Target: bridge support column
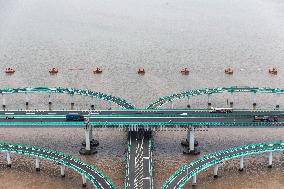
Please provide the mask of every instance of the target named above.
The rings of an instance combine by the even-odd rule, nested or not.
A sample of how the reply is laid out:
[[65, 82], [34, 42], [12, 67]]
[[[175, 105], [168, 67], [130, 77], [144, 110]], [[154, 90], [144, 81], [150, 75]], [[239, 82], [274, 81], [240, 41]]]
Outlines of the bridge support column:
[[82, 177], [82, 186], [84, 187], [88, 186], [87, 185], [86, 181], [88, 180], [86, 178], [83, 174]]
[[2, 106], [4, 110], [6, 107], [6, 100], [4, 94], [2, 92]]
[[81, 148], [79, 152], [80, 154], [85, 155], [89, 155], [97, 153], [97, 151], [95, 147], [96, 146], [98, 145], [98, 142], [93, 139], [92, 138], [92, 125], [91, 125], [88, 123], [87, 122], [84, 128], [85, 138], [85, 142], [82, 142], [82, 145], [86, 147]]
[[36, 156], [35, 167], [36, 167], [36, 171], [40, 171], [40, 162], [39, 157]]
[[29, 101], [28, 94], [26, 92], [25, 95], [26, 102], [25, 103], [27, 107], [29, 105]]
[[172, 109], [174, 108], [172, 99], [170, 102], [171, 106], [171, 110]]
[[49, 92], [48, 99], [48, 104], [51, 105], [52, 105], [51, 94]]
[[74, 94], [71, 94], [71, 110], [75, 109], [74, 108], [75, 103], [74, 102]]
[[210, 109], [211, 104], [212, 106], [211, 99], [211, 94], [208, 94], [208, 106]]
[[256, 92], [253, 92], [252, 94], [253, 108], [255, 108], [257, 104], [256, 101]]
[[187, 141], [187, 143], [188, 145], [186, 150], [183, 151], [184, 154], [190, 154], [197, 155], [201, 153], [196, 149], [195, 150], [195, 146], [199, 145], [197, 144], [199, 143], [195, 142], [195, 133], [194, 128], [192, 125], [189, 129], [188, 127], [187, 136], [187, 140], [186, 142], [182, 142], [182, 145], [185, 145]]
[[276, 99], [277, 99], [276, 109], [279, 109], [280, 107], [280, 93], [275, 94], [277, 95]]
[[273, 155], [272, 157], [272, 152], [271, 150], [268, 154], [268, 160], [269, 164], [268, 162], [268, 168], [272, 168], [272, 163]]
[[243, 171], [244, 167], [244, 156], [241, 156], [240, 159], [240, 166], [239, 171]]
[[214, 172], [214, 178], [217, 178], [218, 176], [218, 171], [219, 165], [217, 163], [215, 166], [214, 164], [214, 169], [213, 174]]
[[187, 100], [187, 108], [191, 108], [190, 101], [190, 97], [188, 95]]
[[10, 167], [11, 167], [12, 162], [11, 161], [11, 154], [8, 150], [6, 154], [7, 162], [7, 166]]
[[230, 106], [232, 109], [234, 102], [234, 93], [232, 91], [231, 93]]
[[65, 165], [61, 164], [60, 167], [61, 173], [61, 177], [65, 177]]
[[192, 178], [192, 185], [194, 185], [195, 186], [197, 182], [197, 174], [195, 174]]
[[94, 102], [94, 97], [92, 95], [91, 100], [91, 110], [94, 110], [95, 109], [95, 105], [93, 104]]
[[107, 109], [111, 110], [112, 109], [112, 105], [110, 101], [109, 102], [109, 108]]

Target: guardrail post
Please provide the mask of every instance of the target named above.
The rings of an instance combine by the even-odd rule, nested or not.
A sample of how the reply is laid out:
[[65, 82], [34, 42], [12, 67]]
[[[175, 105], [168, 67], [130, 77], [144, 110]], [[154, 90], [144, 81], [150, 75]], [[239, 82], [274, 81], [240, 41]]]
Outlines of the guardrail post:
[[214, 172], [214, 178], [217, 178], [218, 176], [218, 169], [219, 165], [217, 163], [215, 166], [214, 164], [214, 169], [213, 174]]
[[197, 181], [197, 174], [195, 174], [192, 179], [192, 185], [196, 185]]
[[61, 164], [60, 167], [61, 173], [61, 177], [65, 177], [65, 165]]
[[5, 110], [6, 104], [6, 102], [4, 94], [2, 92], [2, 106]]
[[7, 162], [7, 166], [10, 167], [11, 167], [12, 162], [11, 161], [11, 154], [8, 150], [6, 154]]
[[36, 171], [40, 171], [40, 164], [39, 157], [36, 156], [36, 162], [35, 163]]
[[271, 150], [268, 154], [268, 159], [269, 163], [268, 164], [268, 168], [272, 168], [272, 163], [273, 155], [272, 157], [272, 152]]
[[82, 186], [85, 187], [87, 186], [86, 182], [86, 178], [83, 174], [82, 177]]
[[240, 158], [240, 166], [239, 171], [243, 171], [244, 165], [244, 157], [243, 154]]

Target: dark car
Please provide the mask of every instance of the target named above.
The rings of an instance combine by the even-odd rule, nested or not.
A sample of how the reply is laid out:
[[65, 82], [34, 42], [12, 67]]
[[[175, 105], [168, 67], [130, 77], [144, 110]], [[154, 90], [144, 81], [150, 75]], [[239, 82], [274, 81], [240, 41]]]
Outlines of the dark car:
[[15, 117], [13, 116], [6, 116], [5, 119], [15, 119]]
[[254, 117], [253, 121], [256, 122], [278, 122], [279, 118], [278, 120], [278, 116], [254, 116]]

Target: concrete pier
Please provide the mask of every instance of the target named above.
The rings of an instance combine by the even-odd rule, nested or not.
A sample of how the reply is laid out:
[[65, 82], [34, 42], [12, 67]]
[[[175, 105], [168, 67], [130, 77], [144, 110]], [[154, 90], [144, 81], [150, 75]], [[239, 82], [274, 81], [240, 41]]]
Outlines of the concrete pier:
[[190, 98], [188, 96], [187, 98], [187, 108], [191, 108], [190, 102]]
[[192, 178], [192, 184], [194, 187], [197, 183], [197, 174], [195, 174]]
[[217, 178], [218, 176], [218, 172], [219, 164], [215, 164], [217, 165], [214, 165], [214, 171], [213, 169], [214, 178]]
[[[186, 141], [188, 142], [188, 146], [186, 150], [183, 151], [184, 154], [191, 154], [196, 155], [200, 154], [200, 151], [199, 151], [194, 147], [198, 145], [197, 141], [196, 143], [195, 140], [195, 128], [192, 126], [188, 128], [187, 133], [187, 139]], [[187, 142], [182, 142], [182, 146], [183, 145]]]
[[11, 167], [12, 162], [11, 161], [11, 153], [8, 151], [7, 150], [6, 156], [7, 162], [7, 166], [10, 167]]
[[280, 107], [280, 93], [277, 93], [276, 96], [276, 103], [277, 101], [276, 105], [276, 109], [279, 109]]
[[83, 174], [82, 176], [82, 187], [86, 187], [87, 185], [86, 181], [87, 181], [85, 176]]
[[40, 162], [39, 157], [36, 156], [35, 167], [36, 167], [36, 171], [40, 171]]
[[233, 107], [234, 101], [234, 94], [235, 93], [231, 92], [230, 105], [231, 109]]
[[[93, 136], [92, 129], [92, 125], [88, 124], [90, 123], [88, 121], [84, 127], [85, 139], [85, 143], [83, 141], [82, 145], [84, 146], [84, 143], [85, 145], [85, 147], [81, 148], [79, 152], [82, 155], [89, 155], [97, 153], [97, 151], [95, 147], [95, 146], [98, 145], [98, 141], [96, 145], [96, 141], [91, 137]], [[92, 141], [92, 146], [91, 144]]]
[[48, 99], [48, 104], [51, 105], [52, 105], [51, 94], [49, 92]]
[[253, 108], [255, 108], [257, 104], [256, 101], [256, 92], [253, 92], [252, 95]]
[[6, 100], [4, 94], [2, 92], [2, 106], [4, 110], [6, 107]]
[[211, 101], [211, 94], [208, 94], [208, 108], [210, 108], [212, 104]]
[[239, 171], [243, 171], [244, 167], [244, 156], [241, 156], [240, 159], [240, 166]]
[[271, 150], [268, 154], [268, 168], [272, 168], [272, 161], [273, 157], [272, 152]]
[[60, 165], [61, 177], [65, 177], [65, 165], [60, 164], [62, 165]]
[[25, 103], [27, 107], [29, 104], [29, 100], [28, 95], [29, 94], [25, 93], [25, 98], [26, 102]]
[[75, 103], [74, 102], [74, 94], [72, 94], [71, 97], [71, 110], [75, 109], [74, 108]]

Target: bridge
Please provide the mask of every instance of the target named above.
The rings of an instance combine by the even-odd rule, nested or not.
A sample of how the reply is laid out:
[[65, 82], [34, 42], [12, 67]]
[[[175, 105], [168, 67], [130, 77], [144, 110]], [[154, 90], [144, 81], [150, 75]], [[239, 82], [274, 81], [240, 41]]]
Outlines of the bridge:
[[179, 189], [183, 187], [186, 182], [192, 178], [192, 185], [196, 185], [197, 178], [197, 174], [202, 171], [209, 167], [214, 166], [213, 174], [214, 172], [214, 178], [218, 178], [218, 170], [219, 164], [227, 160], [240, 157], [240, 166], [239, 170], [242, 171], [244, 167], [244, 156], [260, 153], [268, 152], [268, 167], [271, 168], [272, 166], [272, 153], [275, 151], [284, 151], [284, 141], [279, 141], [277, 142], [268, 142], [235, 147], [208, 154], [191, 162], [188, 164], [180, 168], [171, 175], [162, 186], [162, 189]]
[[82, 184], [85, 188], [86, 184], [86, 179], [89, 179], [97, 189], [113, 189], [115, 188], [112, 182], [99, 170], [93, 166], [85, 163], [80, 160], [80, 159], [64, 153], [48, 149], [31, 146], [20, 144], [16, 144], [4, 142], [0, 142], [0, 151], [5, 152], [6, 154], [8, 168], [9, 166], [10, 168], [12, 163], [11, 158], [11, 153], [15, 153], [34, 156], [36, 157], [35, 167], [38, 172], [40, 169], [40, 158], [48, 159], [57, 163], [60, 165], [61, 172], [61, 176], [65, 178], [65, 166], [69, 167], [77, 172], [82, 175]]
[[[67, 128], [80, 127], [84, 129], [84, 135], [85, 141], [79, 152], [82, 154], [92, 154], [97, 152], [96, 147], [99, 143], [93, 137], [93, 133], [95, 129], [100, 127], [107, 128], [115, 128], [128, 131], [129, 135], [125, 184], [125, 188], [153, 188], [152, 168], [151, 135], [151, 131], [168, 130], [184, 130], [188, 133], [186, 139], [182, 144], [186, 147], [183, 153], [188, 154], [200, 154], [196, 147], [198, 143], [195, 139], [195, 133], [200, 130], [211, 128], [284, 128], [284, 110], [279, 110], [279, 104], [280, 94], [284, 94], [284, 89], [275, 88], [243, 87], [236, 87], [221, 87], [190, 90], [162, 97], [153, 102], [145, 109], [138, 109], [130, 103], [121, 98], [106, 94], [85, 89], [77, 89], [57, 87], [53, 88], [47, 87], [31, 87], [0, 89], [3, 100], [3, 107], [6, 108], [5, 99], [5, 95], [9, 93], [26, 93], [26, 105], [30, 104], [27, 95], [30, 92], [45, 92], [49, 94], [49, 104], [52, 103], [50, 97], [51, 93], [64, 93], [72, 96], [77, 95], [81, 95], [93, 97], [104, 100], [110, 103], [114, 103], [123, 109], [121, 110], [115, 110], [110, 108], [110, 110], [94, 110], [94, 105], [91, 106], [93, 110], [87, 110], [81, 111], [73, 110], [74, 102], [71, 102], [71, 110], [65, 110], [61, 111], [57, 110], [51, 111], [52, 110], [17, 111], [9, 110], [0, 111], [0, 127], [62, 127]], [[272, 110], [268, 110], [234, 109], [232, 113], [214, 113], [209, 109], [192, 109], [190, 105], [190, 97], [198, 95], [208, 95], [208, 106], [211, 106], [211, 98], [213, 93], [221, 93], [226, 92], [231, 94], [230, 104], [233, 105], [233, 94], [236, 92], [252, 92], [253, 101], [253, 105], [256, 106], [255, 93], [271, 93], [277, 95], [276, 105], [276, 109]], [[168, 109], [158, 109], [166, 104], [182, 98], [188, 98], [188, 104], [187, 109]], [[67, 113], [76, 113], [83, 114], [89, 121], [65, 121]], [[255, 121], [253, 116], [278, 116], [278, 121]]]
[[212, 96], [212, 94], [217, 93], [222, 93], [226, 92], [231, 94], [230, 104], [233, 105], [234, 101], [234, 93], [244, 92], [248, 93], [248, 92], [253, 94], [252, 96], [253, 106], [256, 106], [256, 101], [255, 94], [258, 93], [269, 93], [276, 94], [277, 96], [276, 104], [276, 108], [279, 108], [279, 104], [280, 94], [284, 94], [284, 89], [278, 88], [261, 87], [239, 86], [232, 86], [230, 87], [220, 87], [208, 88], [194, 89], [176, 93], [169, 95], [164, 96], [159, 98], [148, 105], [146, 109], [156, 109], [160, 108], [164, 105], [170, 103], [171, 103], [176, 100], [186, 98], [188, 99], [188, 103], [187, 107], [190, 107], [190, 97], [201, 95], [208, 95], [208, 105], [211, 106], [212, 102], [211, 100]]

